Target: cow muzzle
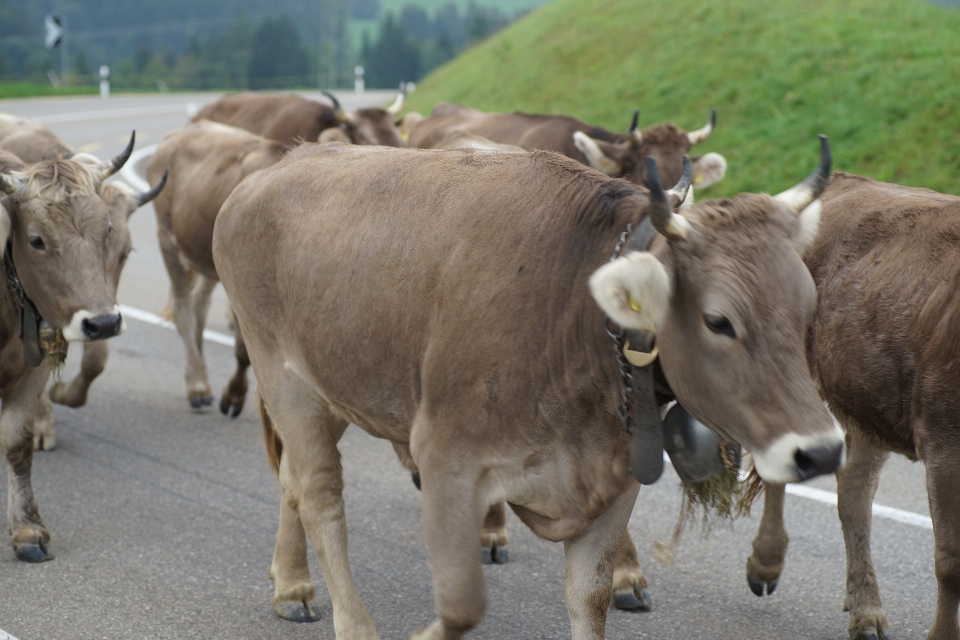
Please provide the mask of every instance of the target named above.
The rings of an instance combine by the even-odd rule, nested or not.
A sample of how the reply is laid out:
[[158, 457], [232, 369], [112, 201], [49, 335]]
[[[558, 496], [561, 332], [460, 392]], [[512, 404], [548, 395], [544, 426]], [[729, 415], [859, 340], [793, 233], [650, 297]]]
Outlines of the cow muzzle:
[[817, 476], [836, 472], [841, 468], [845, 460], [845, 449], [843, 432], [836, 426], [831, 431], [813, 436], [809, 435], [789, 434], [782, 436], [769, 447], [762, 451], [754, 451], [754, 461], [756, 469], [763, 480], [774, 483], [782, 483], [803, 481]]
[[75, 312], [69, 324], [63, 328], [63, 334], [65, 339], [71, 342], [78, 341], [90, 341], [111, 338], [123, 332], [126, 327], [123, 317], [116, 305], [110, 312], [95, 314], [86, 310], [82, 310]]

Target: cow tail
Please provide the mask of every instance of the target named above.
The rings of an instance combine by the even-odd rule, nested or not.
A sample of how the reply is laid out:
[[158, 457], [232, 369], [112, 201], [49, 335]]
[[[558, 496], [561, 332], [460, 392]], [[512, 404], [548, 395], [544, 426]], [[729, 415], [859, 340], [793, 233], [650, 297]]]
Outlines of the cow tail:
[[261, 396], [257, 394], [258, 403], [267, 455], [268, 461], [272, 469], [279, 475], [279, 466], [283, 448], [282, 442], [274, 427], [264, 402]]

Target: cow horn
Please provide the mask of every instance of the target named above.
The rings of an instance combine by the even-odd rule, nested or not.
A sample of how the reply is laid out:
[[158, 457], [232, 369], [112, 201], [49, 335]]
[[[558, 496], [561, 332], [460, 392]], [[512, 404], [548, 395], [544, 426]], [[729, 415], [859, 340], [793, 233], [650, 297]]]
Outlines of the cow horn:
[[687, 134], [690, 145], [692, 146], [703, 142], [710, 137], [716, 124], [717, 112], [715, 108], [711, 110], [710, 121], [702, 128]]
[[831, 150], [827, 136], [819, 135], [821, 146], [821, 161], [817, 169], [809, 177], [799, 184], [775, 196], [775, 198], [790, 207], [795, 213], [799, 213], [819, 197], [826, 185], [830, 175], [832, 160]]
[[135, 131], [132, 131], [130, 139], [125, 149], [117, 156], [110, 160], [99, 164], [96, 169], [99, 173], [99, 179], [104, 180], [120, 170], [129, 158], [133, 150], [135, 142]]
[[0, 173], [0, 191], [1, 191], [7, 194], [13, 194], [23, 186], [22, 181], [8, 174]]
[[667, 195], [673, 195], [678, 197], [681, 203], [685, 200], [692, 181], [692, 166], [689, 157], [684, 155], [682, 159], [682, 176], [676, 185], [667, 192]]
[[353, 123], [353, 115], [345, 110], [337, 98], [331, 93], [325, 90], [321, 90], [321, 93], [330, 99], [333, 105], [337, 119], [342, 123]]
[[628, 138], [634, 138], [638, 144], [642, 141], [642, 134], [638, 128], [640, 109], [635, 109], [627, 135]]
[[137, 195], [136, 200], [139, 207], [154, 199], [163, 189], [167, 180], [168, 174], [168, 170], [165, 171], [159, 182], [152, 188], [146, 192]]
[[[673, 241], [681, 240], [685, 238], [689, 228], [689, 224], [683, 216], [674, 213], [663, 189], [656, 161], [652, 156], [645, 156], [647, 173], [646, 184], [650, 194], [650, 219], [655, 229], [662, 235]], [[685, 172], [690, 169], [685, 168]]]
[[391, 116], [396, 117], [404, 108], [406, 96], [406, 83], [401, 82], [399, 93], [392, 105], [386, 108], [386, 110]]

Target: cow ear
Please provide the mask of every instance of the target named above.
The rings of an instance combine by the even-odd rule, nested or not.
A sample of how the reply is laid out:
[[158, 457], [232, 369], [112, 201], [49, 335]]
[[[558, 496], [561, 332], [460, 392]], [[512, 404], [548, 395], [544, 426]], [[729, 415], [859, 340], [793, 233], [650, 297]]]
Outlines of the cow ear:
[[802, 210], [797, 216], [798, 227], [792, 239], [802, 256], [810, 249], [817, 236], [820, 223], [822, 206], [821, 201], [818, 197], [809, 205]]
[[591, 293], [605, 314], [623, 328], [641, 329], [659, 333], [667, 315], [672, 289], [670, 278], [664, 265], [649, 252], [632, 252], [603, 266], [592, 275], [589, 282]]
[[622, 171], [622, 164], [611, 156], [615, 151], [615, 145], [591, 138], [582, 132], [578, 131], [573, 134], [574, 144], [584, 155], [592, 167], [610, 176], [620, 175]]
[[701, 189], [720, 181], [725, 175], [727, 167], [727, 162], [723, 156], [715, 152], [711, 152], [699, 157], [692, 159], [693, 169], [693, 183], [697, 188]]

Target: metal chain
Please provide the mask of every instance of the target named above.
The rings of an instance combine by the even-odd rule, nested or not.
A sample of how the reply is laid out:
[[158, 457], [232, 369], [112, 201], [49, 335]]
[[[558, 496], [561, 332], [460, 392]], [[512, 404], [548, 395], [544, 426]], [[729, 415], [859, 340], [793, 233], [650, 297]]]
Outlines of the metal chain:
[[[604, 327], [608, 335], [612, 338], [622, 384], [621, 389], [621, 400], [619, 416], [628, 434], [632, 434], [633, 428], [633, 416], [630, 409], [633, 386], [633, 380], [629, 365], [623, 353], [625, 345], [625, 333], [622, 329], [618, 332], [614, 332], [610, 327], [610, 321], [607, 317]], [[628, 223], [625, 230], [620, 235], [619, 240], [615, 246], [610, 262], [614, 261], [619, 257], [620, 251], [630, 234], [632, 225]]]
[[6, 277], [7, 286], [14, 295], [15, 299], [11, 301], [15, 304], [19, 303], [19, 307], [17, 311], [25, 305], [26, 296], [18, 277], [10, 255], [11, 249], [8, 244], [3, 257], [3, 267]]

